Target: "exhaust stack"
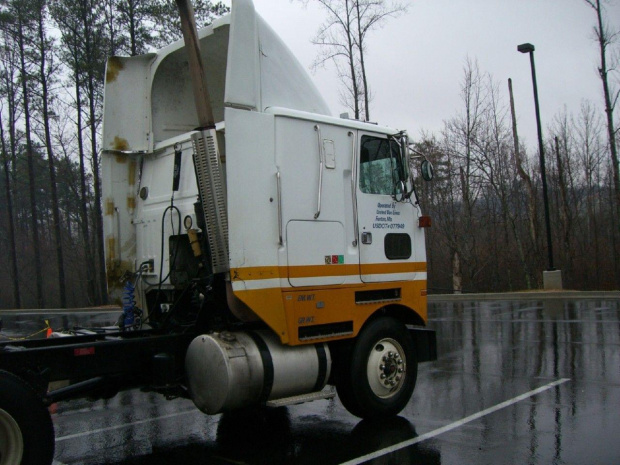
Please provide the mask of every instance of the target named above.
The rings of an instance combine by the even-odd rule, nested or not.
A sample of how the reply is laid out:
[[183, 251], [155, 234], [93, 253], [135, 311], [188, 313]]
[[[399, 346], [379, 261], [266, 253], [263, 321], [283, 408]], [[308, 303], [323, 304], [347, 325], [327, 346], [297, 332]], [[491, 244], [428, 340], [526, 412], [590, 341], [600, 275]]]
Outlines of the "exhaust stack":
[[205, 74], [201, 56], [196, 24], [191, 0], [176, 0], [181, 20], [181, 27], [188, 56], [189, 64], [189, 70], [192, 83], [196, 109], [198, 117], [199, 125], [200, 129], [215, 129], [215, 124], [209, 92], [207, 86]]
[[200, 131], [192, 136], [194, 151], [194, 164], [198, 186], [206, 227], [206, 233], [210, 251], [212, 272], [217, 273], [229, 271], [227, 206], [226, 195], [225, 177], [221, 164], [217, 142], [214, 117], [201, 56], [197, 30], [191, 0], [176, 0], [179, 11], [186, 50], [188, 55], [189, 67]]

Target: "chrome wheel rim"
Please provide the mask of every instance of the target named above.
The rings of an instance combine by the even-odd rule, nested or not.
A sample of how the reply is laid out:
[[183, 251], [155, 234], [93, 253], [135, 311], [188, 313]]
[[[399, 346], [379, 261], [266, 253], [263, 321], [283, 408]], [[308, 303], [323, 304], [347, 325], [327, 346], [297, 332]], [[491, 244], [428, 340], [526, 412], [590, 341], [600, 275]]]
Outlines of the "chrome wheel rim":
[[369, 355], [367, 365], [367, 376], [370, 388], [377, 397], [384, 399], [394, 396], [401, 390], [405, 382], [406, 370], [406, 356], [402, 347], [396, 340], [390, 338], [386, 338], [377, 342], [373, 347]]
[[0, 465], [20, 465], [23, 455], [23, 443], [22, 434], [18, 424], [15, 420], [9, 413], [2, 409], [0, 409]]

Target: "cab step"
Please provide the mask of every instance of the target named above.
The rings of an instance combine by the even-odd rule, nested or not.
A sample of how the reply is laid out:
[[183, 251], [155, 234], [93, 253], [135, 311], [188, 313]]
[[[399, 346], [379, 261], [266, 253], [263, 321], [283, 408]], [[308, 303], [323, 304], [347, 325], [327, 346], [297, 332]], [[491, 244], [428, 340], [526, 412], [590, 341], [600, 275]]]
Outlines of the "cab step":
[[293, 405], [324, 399], [330, 399], [336, 397], [336, 392], [335, 388], [330, 386], [320, 391], [294, 396], [278, 399], [271, 400], [266, 403], [267, 407], [279, 407]]

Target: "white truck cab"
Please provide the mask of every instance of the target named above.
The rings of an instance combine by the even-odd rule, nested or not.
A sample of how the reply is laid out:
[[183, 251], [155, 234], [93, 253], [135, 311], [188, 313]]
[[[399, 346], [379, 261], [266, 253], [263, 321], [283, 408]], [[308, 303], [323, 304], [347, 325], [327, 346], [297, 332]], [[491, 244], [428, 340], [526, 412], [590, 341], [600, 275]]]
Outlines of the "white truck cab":
[[[434, 357], [434, 332], [422, 330], [427, 322], [426, 297], [427, 277], [424, 231], [418, 220], [422, 216], [410, 171], [406, 132], [365, 122], [333, 117], [316, 87], [284, 43], [255, 11], [251, 0], [233, 0], [232, 12], [197, 33], [215, 125], [207, 129], [199, 127], [186, 49], [182, 40], [155, 53], [134, 57], [108, 59], [105, 88], [103, 174], [107, 273], [110, 292], [120, 300], [126, 276], [139, 272], [135, 299], [154, 324], [175, 307], [197, 305], [192, 315], [224, 307], [238, 324], [263, 325], [268, 345], [280, 344], [283, 349], [307, 346], [325, 347], [327, 361], [321, 382], [311, 383], [318, 390], [328, 382], [346, 387], [345, 374], [329, 376], [333, 366], [350, 376], [352, 363], [368, 364], [368, 353], [355, 363], [356, 349], [351, 349], [376, 321], [411, 339], [404, 343], [395, 337], [385, 337], [378, 361], [373, 358], [369, 386], [374, 396], [386, 400], [402, 389], [407, 402], [415, 383], [383, 360], [388, 352], [409, 360], [409, 372], [413, 374], [416, 362]], [[187, 354], [193, 365], [209, 370], [200, 362], [214, 350], [211, 346]], [[213, 389], [196, 380], [193, 366], [187, 372], [193, 389]], [[353, 412], [364, 413], [363, 400], [347, 400]], [[308, 390], [295, 387], [288, 394], [293, 395]], [[205, 333], [221, 329], [205, 326]], [[418, 327], [418, 334], [405, 330]]]

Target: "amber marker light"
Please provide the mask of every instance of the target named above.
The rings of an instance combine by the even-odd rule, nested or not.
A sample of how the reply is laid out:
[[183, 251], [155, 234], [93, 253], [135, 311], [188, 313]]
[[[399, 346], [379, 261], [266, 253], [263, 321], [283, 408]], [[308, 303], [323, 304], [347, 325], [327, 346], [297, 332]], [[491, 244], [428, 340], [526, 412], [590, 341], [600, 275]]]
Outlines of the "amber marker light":
[[426, 228], [431, 227], [431, 217], [429, 216], [424, 215], [419, 217], [419, 227], [422, 228]]

